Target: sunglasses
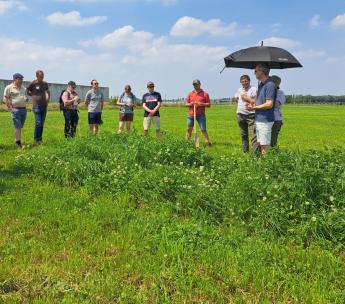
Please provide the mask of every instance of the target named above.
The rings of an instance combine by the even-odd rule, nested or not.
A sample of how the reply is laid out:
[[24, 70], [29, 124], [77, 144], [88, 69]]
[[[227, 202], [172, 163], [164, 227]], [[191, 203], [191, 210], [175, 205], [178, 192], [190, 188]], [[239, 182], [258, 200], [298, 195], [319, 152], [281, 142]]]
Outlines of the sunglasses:
[[154, 88], [154, 86], [148, 86], [148, 88]]
[[99, 83], [95, 82], [94, 81], [93, 85], [99, 85]]

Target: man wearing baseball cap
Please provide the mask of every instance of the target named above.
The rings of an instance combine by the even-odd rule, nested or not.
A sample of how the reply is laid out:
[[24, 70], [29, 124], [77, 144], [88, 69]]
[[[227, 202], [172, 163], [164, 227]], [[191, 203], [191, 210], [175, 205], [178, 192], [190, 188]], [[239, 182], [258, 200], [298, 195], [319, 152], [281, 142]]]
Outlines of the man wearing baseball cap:
[[205, 108], [211, 106], [210, 101], [209, 94], [202, 89], [201, 88], [201, 84], [200, 80], [196, 79], [193, 83], [194, 90], [189, 93], [186, 100], [185, 105], [189, 108], [188, 119], [188, 127], [186, 135], [186, 140], [190, 140], [194, 125], [194, 107], [196, 111], [196, 119], [198, 123], [202, 133], [205, 139], [206, 146], [210, 147], [211, 145], [208, 134], [206, 128], [206, 121]]
[[64, 106], [65, 129], [64, 130], [65, 138], [74, 138], [76, 134], [77, 127], [79, 119], [78, 112], [78, 103], [79, 105], [81, 99], [80, 98], [75, 90], [76, 88], [76, 83], [73, 81], [69, 81], [68, 84], [66, 91], [62, 94], [61, 98], [63, 102]]
[[27, 112], [26, 106], [27, 106], [28, 97], [26, 93], [26, 89], [23, 85], [23, 80], [24, 76], [19, 73], [15, 73], [13, 76], [13, 82], [5, 88], [4, 93], [4, 101], [7, 107], [11, 112], [11, 116], [13, 121], [15, 132], [15, 139], [17, 147], [22, 148], [21, 137], [21, 130], [24, 126], [26, 118]]
[[159, 110], [161, 106], [162, 101], [161, 94], [157, 92], [154, 90], [155, 86], [153, 82], [149, 81], [147, 84], [148, 93], [144, 94], [142, 98], [142, 102], [144, 111], [144, 122], [143, 120], [144, 135], [147, 135], [152, 121], [154, 125], [156, 130], [156, 135], [159, 139], [160, 135], [160, 115]]

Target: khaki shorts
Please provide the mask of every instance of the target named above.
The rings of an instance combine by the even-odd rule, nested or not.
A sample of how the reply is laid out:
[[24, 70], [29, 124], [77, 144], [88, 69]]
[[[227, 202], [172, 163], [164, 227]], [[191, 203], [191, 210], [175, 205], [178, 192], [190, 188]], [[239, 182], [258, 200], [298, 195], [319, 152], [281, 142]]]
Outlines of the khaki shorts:
[[145, 131], [149, 130], [151, 124], [151, 120], [152, 121], [154, 125], [156, 130], [159, 131], [160, 129], [160, 117], [158, 116], [150, 116], [148, 117], [144, 117], [143, 123], [143, 127]]

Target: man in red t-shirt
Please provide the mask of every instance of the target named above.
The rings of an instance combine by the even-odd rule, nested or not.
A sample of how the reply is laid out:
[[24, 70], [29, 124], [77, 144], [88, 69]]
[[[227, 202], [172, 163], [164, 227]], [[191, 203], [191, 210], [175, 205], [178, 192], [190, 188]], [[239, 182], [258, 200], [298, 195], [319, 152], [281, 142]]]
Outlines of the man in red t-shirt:
[[204, 135], [206, 146], [211, 146], [206, 128], [206, 123], [205, 108], [210, 106], [210, 101], [209, 94], [201, 89], [201, 85], [200, 81], [196, 79], [193, 83], [194, 90], [188, 94], [185, 104], [186, 107], [189, 107], [188, 120], [188, 127], [186, 135], [186, 140], [190, 140], [194, 125], [194, 105], [196, 110], [196, 119], [198, 123], [202, 133]]

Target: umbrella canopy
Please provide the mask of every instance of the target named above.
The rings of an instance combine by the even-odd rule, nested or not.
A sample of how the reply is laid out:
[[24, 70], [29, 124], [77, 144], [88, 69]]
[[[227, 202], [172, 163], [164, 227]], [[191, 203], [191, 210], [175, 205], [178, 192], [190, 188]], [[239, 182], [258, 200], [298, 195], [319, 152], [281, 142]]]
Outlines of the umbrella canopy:
[[268, 65], [271, 69], [280, 69], [295, 68], [302, 67], [301, 63], [289, 52], [281, 48], [265, 46], [258, 46], [244, 49], [237, 51], [224, 58], [225, 62], [225, 67], [241, 68], [248, 69], [255, 69], [256, 65], [260, 63], [264, 63]]

